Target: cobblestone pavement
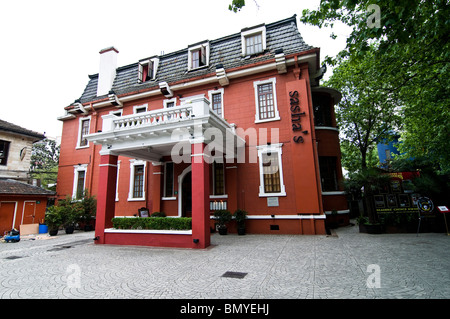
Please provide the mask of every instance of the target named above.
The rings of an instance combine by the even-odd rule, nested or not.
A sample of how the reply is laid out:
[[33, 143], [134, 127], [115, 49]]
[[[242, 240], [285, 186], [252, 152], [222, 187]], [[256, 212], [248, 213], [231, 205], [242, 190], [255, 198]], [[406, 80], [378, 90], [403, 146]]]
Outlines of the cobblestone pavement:
[[[47, 235], [27, 236], [17, 243], [0, 243], [0, 299], [42, 298], [83, 299], [149, 298], [175, 299], [327, 299], [331, 298], [346, 299], [390, 299], [397, 298], [420, 299], [450, 299], [450, 237], [443, 233], [395, 234], [372, 235], [359, 233], [356, 225], [337, 229], [335, 236], [275, 235], [211, 235], [212, 246], [205, 250], [99, 245], [93, 244], [94, 232], [76, 232], [70, 235], [62, 234], [52, 238]], [[221, 276], [227, 272], [245, 273], [243, 278]]]

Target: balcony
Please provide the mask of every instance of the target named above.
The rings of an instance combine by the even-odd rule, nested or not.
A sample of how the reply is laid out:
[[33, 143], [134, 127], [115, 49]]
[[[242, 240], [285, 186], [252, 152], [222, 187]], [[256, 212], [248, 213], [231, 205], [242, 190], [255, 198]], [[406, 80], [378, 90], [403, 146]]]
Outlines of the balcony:
[[209, 106], [210, 102], [204, 96], [187, 102], [180, 106], [124, 116], [118, 116], [111, 114], [102, 116], [103, 122], [102, 131], [88, 135], [87, 139], [97, 145], [102, 145], [101, 154], [107, 154], [120, 155], [153, 162], [160, 162], [162, 157], [171, 156], [174, 146], [184, 142], [188, 147], [182, 148], [186, 152], [190, 152], [190, 144], [194, 142], [210, 143], [211, 139], [217, 142], [221, 138], [224, 144], [230, 142], [231, 137], [234, 144], [239, 137], [235, 134], [235, 126], [226, 122], [223, 118], [217, 115]]

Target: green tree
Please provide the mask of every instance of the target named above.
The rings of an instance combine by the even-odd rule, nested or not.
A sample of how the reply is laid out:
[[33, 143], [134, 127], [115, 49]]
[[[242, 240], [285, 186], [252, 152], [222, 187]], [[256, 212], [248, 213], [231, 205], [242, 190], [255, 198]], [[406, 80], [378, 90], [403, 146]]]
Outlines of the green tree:
[[46, 139], [37, 143], [33, 144], [30, 165], [30, 171], [32, 178], [41, 180], [41, 183], [44, 188], [53, 188], [47, 186], [56, 184], [60, 151], [60, 147], [54, 140]]
[[[372, 54], [382, 77], [380, 81], [371, 83], [372, 89], [391, 94], [396, 94], [403, 104], [402, 113], [403, 120], [402, 149], [406, 157], [424, 155], [439, 165], [439, 171], [443, 173], [450, 172], [450, 145], [449, 124], [450, 106], [449, 100], [450, 78], [449, 74], [450, 62], [449, 38], [450, 30], [450, 6], [447, 0], [412, 1], [408, 0], [391, 1], [385, 0], [323, 0], [317, 10], [304, 10], [300, 21], [320, 27], [331, 26], [338, 21], [353, 28], [347, 40], [347, 47], [335, 57], [327, 57], [326, 62], [332, 65], [339, 65], [347, 59], [364, 59], [365, 55]], [[371, 49], [376, 45], [376, 50]]]
[[[362, 58], [352, 56], [347, 60], [343, 60], [335, 69], [332, 76], [325, 84], [338, 90], [342, 93], [342, 99], [336, 108], [336, 117], [340, 130], [344, 157], [353, 157], [346, 162], [351, 165], [345, 167], [350, 170], [365, 170], [368, 166], [369, 159], [379, 139], [389, 138], [389, 132], [400, 124], [400, 118], [399, 113], [400, 105], [396, 94], [376, 88], [383, 79], [375, 59], [376, 46]], [[361, 160], [358, 167], [354, 161], [355, 157]]]

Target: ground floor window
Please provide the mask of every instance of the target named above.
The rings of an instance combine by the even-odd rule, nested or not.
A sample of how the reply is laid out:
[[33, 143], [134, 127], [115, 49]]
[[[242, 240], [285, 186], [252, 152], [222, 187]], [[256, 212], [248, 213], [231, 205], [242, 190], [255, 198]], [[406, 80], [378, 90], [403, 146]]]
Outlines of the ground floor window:
[[128, 200], [145, 200], [145, 171], [146, 165], [144, 161], [134, 160], [130, 160], [130, 188]]
[[73, 189], [72, 198], [75, 199], [82, 199], [84, 193], [85, 187], [86, 176], [87, 168], [87, 164], [82, 164], [74, 166], [74, 176]]
[[282, 144], [276, 144], [272, 145], [257, 146], [258, 152], [259, 168], [260, 176], [260, 183], [259, 196], [284, 196], [286, 195], [284, 183], [283, 179], [282, 162]]

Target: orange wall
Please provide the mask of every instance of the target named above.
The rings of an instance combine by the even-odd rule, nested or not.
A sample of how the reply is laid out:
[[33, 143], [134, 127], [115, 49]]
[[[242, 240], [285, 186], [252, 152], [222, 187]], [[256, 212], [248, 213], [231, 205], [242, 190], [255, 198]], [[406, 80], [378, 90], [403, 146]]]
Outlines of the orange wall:
[[[16, 212], [14, 227], [19, 230], [21, 224], [40, 223], [44, 220], [47, 201], [47, 197], [25, 196], [0, 196], [0, 235], [3, 236], [4, 232], [11, 230], [12, 222], [14, 217], [13, 210], [15, 206]], [[30, 215], [34, 213], [34, 220]], [[24, 219], [22, 223], [22, 215]], [[32, 206], [30, 208], [30, 201]], [[24, 212], [24, 205], [26, 206]]]
[[[233, 123], [242, 128], [268, 128], [268, 141], [272, 142], [269, 130], [274, 127], [279, 128], [279, 143], [283, 143], [282, 150], [282, 168], [287, 196], [279, 197], [279, 207], [267, 207], [267, 197], [258, 197], [260, 180], [258, 163], [239, 163], [227, 164], [238, 168], [226, 169], [226, 190], [230, 211], [239, 208], [245, 209], [251, 214], [285, 215], [308, 214], [319, 214], [323, 212], [318, 180], [318, 167], [310, 87], [307, 65], [300, 65], [300, 79], [296, 78], [291, 67], [286, 74], [278, 74], [276, 70], [231, 80], [229, 85], [224, 88], [223, 102], [224, 106], [224, 117], [229, 123]], [[85, 186], [95, 195], [98, 188], [98, 168], [100, 147], [91, 145], [88, 149], [76, 149], [79, 121], [79, 114], [76, 119], [64, 121], [63, 125], [60, 162], [57, 191], [59, 198], [72, 193], [74, 172], [74, 164], [89, 164]], [[255, 96], [253, 82], [266, 79], [276, 77], [277, 103], [281, 120], [265, 123], [255, 124]], [[153, 174], [152, 164], [148, 161], [146, 169], [146, 201], [134, 202], [127, 201], [129, 186], [129, 158], [119, 157], [120, 164], [119, 179], [119, 199], [116, 203], [116, 215], [134, 215], [141, 206], [152, 206], [153, 200], [150, 187]], [[306, 134], [292, 130], [290, 99], [289, 92], [298, 91], [300, 109], [307, 114], [301, 120], [302, 129], [309, 131]], [[148, 103], [148, 110], [162, 109], [164, 97], [160, 95], [124, 104], [123, 115], [133, 114], [133, 106]], [[102, 129], [101, 116], [118, 109], [112, 106], [96, 110], [91, 116], [91, 134]], [[218, 83], [202, 87], [175, 92], [175, 96], [187, 97], [203, 93], [208, 98], [208, 91], [221, 87]], [[160, 202], [160, 211], [164, 211], [168, 215], [178, 215], [178, 200], [169, 200]], [[175, 165], [174, 190], [178, 192], [178, 176], [187, 165]], [[300, 135], [304, 138], [304, 143], [294, 143], [293, 138]], [[247, 160], [249, 151], [257, 145], [246, 144]], [[247, 137], [246, 142], [251, 142]]]

